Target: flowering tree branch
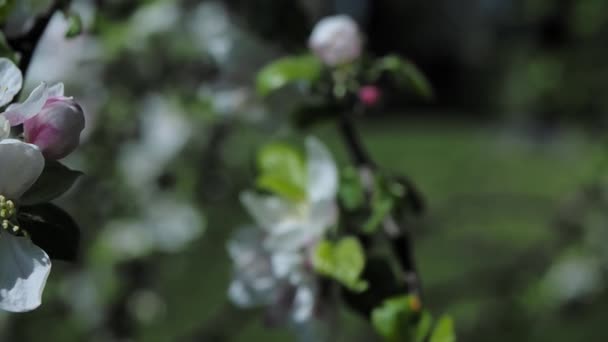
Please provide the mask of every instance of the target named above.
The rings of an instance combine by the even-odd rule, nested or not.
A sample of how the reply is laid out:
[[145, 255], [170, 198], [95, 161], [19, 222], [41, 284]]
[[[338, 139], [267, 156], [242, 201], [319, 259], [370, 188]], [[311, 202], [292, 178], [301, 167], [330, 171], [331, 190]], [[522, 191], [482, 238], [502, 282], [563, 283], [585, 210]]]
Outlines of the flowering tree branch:
[[[385, 234], [390, 238], [394, 252], [404, 272], [404, 279], [409, 293], [420, 297], [422, 293], [420, 277], [417, 271], [413, 249], [413, 245], [411, 235], [407, 227], [403, 224], [399, 224], [393, 215], [388, 214], [383, 220], [382, 225]], [[340, 132], [346, 147], [351, 157], [353, 164], [357, 167], [362, 186], [367, 194], [368, 200], [374, 189], [374, 173], [377, 167], [370, 155], [365, 148], [353, 122], [351, 117], [347, 114], [342, 114], [340, 121]], [[422, 202], [419, 193], [414, 187], [412, 183], [406, 180], [405, 185], [409, 193], [416, 197], [415, 199], [418, 203]], [[419, 211], [422, 211], [422, 206], [419, 206]]]

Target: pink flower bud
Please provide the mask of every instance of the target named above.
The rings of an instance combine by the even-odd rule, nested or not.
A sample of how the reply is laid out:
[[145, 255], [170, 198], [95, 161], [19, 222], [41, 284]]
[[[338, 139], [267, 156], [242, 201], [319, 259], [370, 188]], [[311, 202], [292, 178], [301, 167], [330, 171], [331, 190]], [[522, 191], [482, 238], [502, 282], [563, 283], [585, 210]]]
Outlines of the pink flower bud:
[[379, 100], [381, 95], [380, 91], [377, 86], [371, 85], [367, 85], [360, 88], [358, 92], [358, 96], [360, 101], [366, 106], [371, 107], [377, 104]]
[[80, 133], [84, 129], [85, 123], [84, 114], [81, 107], [71, 98], [60, 96], [54, 96], [47, 99], [41, 111], [37, 114], [24, 122], [24, 134], [26, 142], [37, 145], [47, 159], [60, 159], [68, 155], [79, 145]]

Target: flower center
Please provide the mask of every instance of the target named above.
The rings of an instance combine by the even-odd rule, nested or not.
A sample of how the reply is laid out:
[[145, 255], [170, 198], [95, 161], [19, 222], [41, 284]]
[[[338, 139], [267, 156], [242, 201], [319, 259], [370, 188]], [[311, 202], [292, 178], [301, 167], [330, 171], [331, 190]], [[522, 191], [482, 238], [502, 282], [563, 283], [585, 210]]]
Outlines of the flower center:
[[23, 232], [17, 224], [16, 213], [17, 215], [17, 210], [15, 204], [12, 200], [7, 200], [5, 196], [0, 195], [0, 223], [3, 229], [9, 231], [13, 233]]

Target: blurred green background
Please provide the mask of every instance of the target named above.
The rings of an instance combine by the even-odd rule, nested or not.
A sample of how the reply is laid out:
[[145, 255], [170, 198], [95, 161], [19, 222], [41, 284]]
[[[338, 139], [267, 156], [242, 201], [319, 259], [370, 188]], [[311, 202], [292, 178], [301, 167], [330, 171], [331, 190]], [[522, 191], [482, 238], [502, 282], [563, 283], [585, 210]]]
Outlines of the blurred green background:
[[[81, 258], [77, 264], [54, 263], [41, 308], [31, 313], [0, 315], [0, 341], [292, 341], [289, 331], [265, 326], [261, 311], [240, 311], [227, 301], [226, 292], [232, 270], [224, 245], [233, 230], [252, 222], [238, 202], [238, 193], [253, 182], [253, 156], [256, 148], [269, 140], [317, 135], [328, 144], [343, 166], [347, 156], [331, 122], [297, 131], [290, 121], [289, 111], [306, 100], [288, 90], [263, 103], [252, 88], [256, 71], [275, 57], [306, 51], [307, 36], [317, 19], [336, 12], [350, 14], [362, 23], [369, 55], [397, 53], [412, 59], [429, 78], [436, 91], [435, 100], [425, 104], [391, 88], [385, 90], [382, 107], [357, 122], [371, 153], [383, 168], [407, 175], [420, 187], [428, 202], [428, 214], [415, 225], [415, 252], [428, 304], [434, 313], [449, 313], [455, 318], [459, 341], [600, 341], [608, 338], [603, 322], [608, 312], [608, 198], [603, 184], [608, 165], [605, 133], [608, 105], [608, 45], [603, 44], [608, 30], [608, 2], [601, 0], [470, 0], [464, 1], [382, 0], [286, 1], [274, 0], [174, 1], [166, 0], [78, 0], [72, 6], [82, 16], [86, 32], [74, 39], [63, 38], [67, 27], [61, 14], [53, 19], [34, 58], [27, 82], [30, 88], [41, 80], [66, 82], [66, 92], [81, 101], [88, 117], [81, 148], [65, 163], [86, 173], [74, 189], [58, 201], [82, 226]], [[341, 341], [377, 341], [368, 323], [345, 309], [337, 327]]]

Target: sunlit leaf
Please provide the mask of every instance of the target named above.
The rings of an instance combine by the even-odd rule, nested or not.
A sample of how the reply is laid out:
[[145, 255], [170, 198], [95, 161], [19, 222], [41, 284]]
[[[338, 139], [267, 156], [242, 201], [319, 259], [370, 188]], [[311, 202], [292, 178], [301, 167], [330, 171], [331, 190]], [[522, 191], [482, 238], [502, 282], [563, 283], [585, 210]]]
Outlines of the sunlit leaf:
[[448, 316], [442, 316], [438, 321], [432, 334], [430, 338], [429, 342], [455, 342], [456, 338], [454, 330], [454, 326], [452, 318]]
[[365, 291], [368, 286], [367, 282], [359, 278], [365, 266], [365, 255], [362, 247], [359, 241], [353, 237], [346, 237], [335, 243], [325, 240], [320, 242], [316, 248], [313, 257], [313, 265], [316, 271], [326, 276], [333, 278], [351, 290], [358, 292]]
[[371, 318], [372, 324], [379, 335], [383, 337], [387, 342], [400, 342], [409, 341], [420, 342], [424, 341], [430, 330], [432, 319], [431, 315], [427, 312], [420, 312], [420, 303], [417, 296], [403, 295], [386, 299], [382, 305], [374, 309], [371, 314]]
[[259, 188], [263, 189], [294, 200], [300, 200], [306, 197], [306, 174], [305, 163], [300, 153], [295, 149], [288, 145], [280, 143], [272, 143], [266, 145], [258, 152], [257, 159], [257, 165], [259, 174], [256, 183]]
[[301, 55], [303, 56], [286, 57], [279, 59], [264, 67], [257, 75], [256, 86], [258, 93], [262, 96], [266, 96], [275, 91], [289, 84], [298, 83], [311, 84], [321, 76], [322, 65], [318, 59], [311, 55]]

